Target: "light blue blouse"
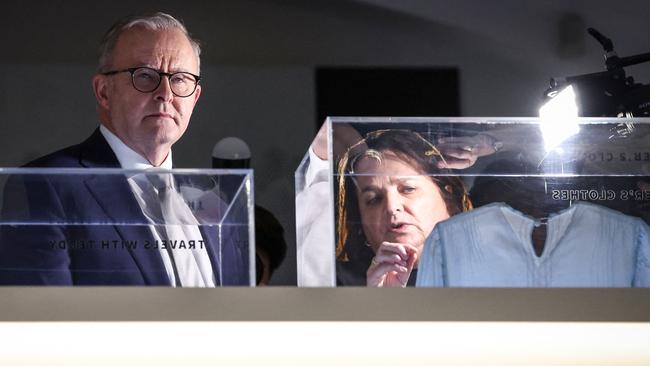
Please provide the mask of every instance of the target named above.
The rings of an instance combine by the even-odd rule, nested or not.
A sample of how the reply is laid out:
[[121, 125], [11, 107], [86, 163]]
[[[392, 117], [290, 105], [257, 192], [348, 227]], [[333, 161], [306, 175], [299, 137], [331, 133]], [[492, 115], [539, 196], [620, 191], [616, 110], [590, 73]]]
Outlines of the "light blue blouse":
[[538, 257], [534, 251], [532, 241], [532, 229], [540, 222], [502, 203], [493, 203], [453, 217], [437, 224], [427, 240], [420, 260], [416, 286], [444, 287], [650, 287], [650, 246], [647, 225], [640, 219], [592, 203], [578, 202], [567, 209], [550, 216], [547, 223], [547, 237], [542, 255]]

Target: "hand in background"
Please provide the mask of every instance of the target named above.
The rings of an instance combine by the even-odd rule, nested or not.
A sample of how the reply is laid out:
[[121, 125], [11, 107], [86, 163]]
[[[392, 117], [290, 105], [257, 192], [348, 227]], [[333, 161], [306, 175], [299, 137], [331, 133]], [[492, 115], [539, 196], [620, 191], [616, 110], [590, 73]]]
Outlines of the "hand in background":
[[[336, 161], [346, 152], [349, 147], [360, 141], [362, 137], [356, 129], [346, 124], [340, 124], [338, 123], [333, 126], [333, 148], [334, 156]], [[315, 138], [311, 146], [315, 154], [322, 160], [328, 161], [328, 156], [327, 125], [323, 124]]]
[[439, 139], [436, 146], [443, 155], [444, 160], [438, 163], [438, 168], [463, 169], [471, 167], [476, 161], [480, 157], [493, 154], [497, 151], [496, 139], [488, 135], [483, 134], [479, 134], [474, 136], [452, 137], [447, 137]]

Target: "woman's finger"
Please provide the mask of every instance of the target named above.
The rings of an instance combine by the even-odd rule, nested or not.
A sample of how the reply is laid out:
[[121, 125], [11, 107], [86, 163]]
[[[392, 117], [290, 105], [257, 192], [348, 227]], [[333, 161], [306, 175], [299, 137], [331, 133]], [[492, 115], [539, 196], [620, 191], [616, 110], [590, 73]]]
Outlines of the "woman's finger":
[[408, 256], [403, 257], [396, 254], [377, 254], [373, 259], [372, 261], [374, 264], [391, 263], [399, 264], [405, 266], [407, 265], [408, 261]]
[[417, 250], [415, 247], [409, 244], [402, 243], [382, 242], [377, 250], [377, 255], [390, 254], [397, 254], [404, 260], [408, 259], [409, 253], [407, 248], [411, 248]]
[[378, 264], [370, 267], [367, 272], [367, 286], [374, 287], [378, 287], [386, 285], [391, 283], [393, 279], [401, 274], [406, 274], [408, 279], [408, 274], [410, 274], [410, 271], [407, 267], [394, 264], [386, 263]]

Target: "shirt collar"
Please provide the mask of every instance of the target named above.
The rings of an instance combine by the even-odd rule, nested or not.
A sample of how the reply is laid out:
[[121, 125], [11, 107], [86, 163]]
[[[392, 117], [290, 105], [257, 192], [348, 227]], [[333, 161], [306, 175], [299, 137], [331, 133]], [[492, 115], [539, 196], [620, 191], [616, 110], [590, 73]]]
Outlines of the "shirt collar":
[[[147, 169], [156, 168], [148, 160], [138, 153], [133, 150], [129, 147], [106, 127], [101, 124], [99, 128], [102, 134], [115, 154], [120, 164], [123, 169]], [[172, 152], [170, 148], [169, 154], [158, 168], [168, 169], [172, 169]]]

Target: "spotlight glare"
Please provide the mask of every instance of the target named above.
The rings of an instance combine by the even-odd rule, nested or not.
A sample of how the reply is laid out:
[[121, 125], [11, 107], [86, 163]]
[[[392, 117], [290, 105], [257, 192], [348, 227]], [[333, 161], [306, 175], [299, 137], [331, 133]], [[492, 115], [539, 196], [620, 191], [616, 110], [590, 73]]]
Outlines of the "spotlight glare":
[[579, 132], [579, 127], [577, 119], [579, 115], [578, 107], [576, 101], [576, 96], [572, 86], [570, 85], [562, 90], [553, 97], [539, 109], [539, 115], [541, 119], [539, 127], [543, 137], [546, 151], [550, 151], [555, 150], [563, 141]]

